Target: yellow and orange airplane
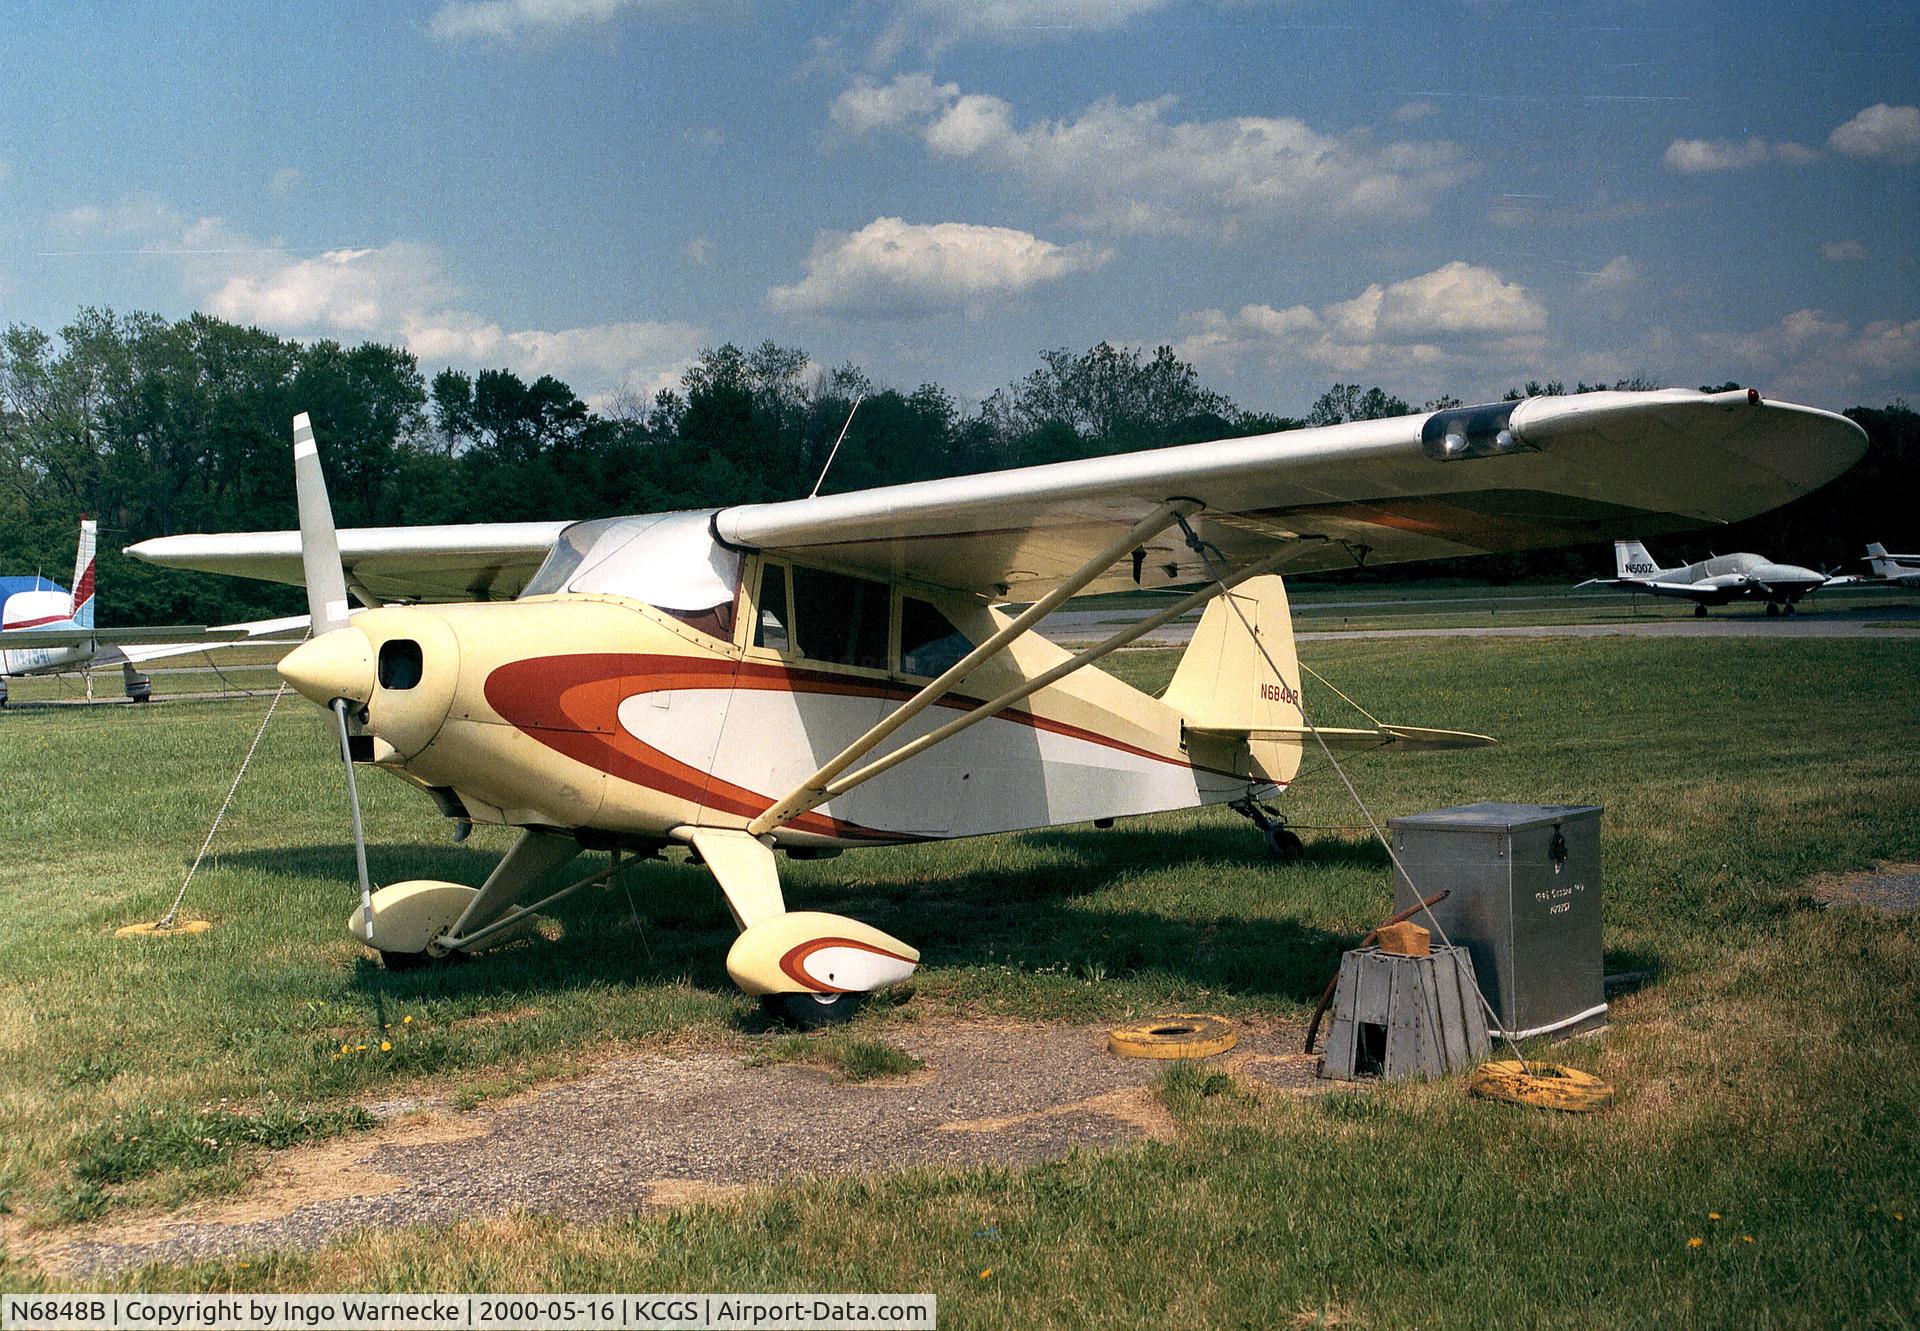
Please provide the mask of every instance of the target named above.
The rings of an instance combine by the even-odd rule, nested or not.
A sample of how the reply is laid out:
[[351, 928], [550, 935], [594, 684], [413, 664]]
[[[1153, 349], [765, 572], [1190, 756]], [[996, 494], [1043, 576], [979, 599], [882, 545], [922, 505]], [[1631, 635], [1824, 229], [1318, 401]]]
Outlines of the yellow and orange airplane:
[[[493, 945], [528, 929], [534, 909], [612, 874], [621, 856], [685, 843], [713, 874], [741, 930], [726, 961], [736, 984], [802, 1026], [844, 1019], [864, 993], [908, 978], [920, 959], [910, 945], [845, 916], [785, 910], [776, 851], [799, 858], [858, 847], [1086, 822], [1210, 804], [1233, 804], [1285, 843], [1258, 803], [1287, 788], [1308, 745], [1413, 749], [1489, 743], [1481, 736], [1400, 726], [1315, 728], [1303, 712], [1282, 568], [1296, 572], [1578, 543], [1734, 521], [1779, 505], [1832, 480], [1864, 454], [1864, 433], [1839, 415], [1735, 393], [1664, 390], [1530, 399], [766, 504], [588, 521], [335, 531], [308, 417], [293, 424], [301, 531], [160, 537], [129, 552], [162, 565], [306, 584], [314, 635], [280, 665], [293, 688], [336, 713], [350, 790], [355, 762], [369, 762], [426, 789], [449, 817], [522, 829], [482, 887], [420, 880], [371, 889], [353, 800], [362, 900], [350, 926], [395, 968]], [[1074, 653], [1031, 631], [1072, 596], [1137, 588], [1192, 590]], [[1206, 610], [1164, 696], [1150, 697], [1095, 667], [1104, 655], [1203, 604]], [[529, 905], [520, 897], [584, 848], [612, 850], [612, 863]]]

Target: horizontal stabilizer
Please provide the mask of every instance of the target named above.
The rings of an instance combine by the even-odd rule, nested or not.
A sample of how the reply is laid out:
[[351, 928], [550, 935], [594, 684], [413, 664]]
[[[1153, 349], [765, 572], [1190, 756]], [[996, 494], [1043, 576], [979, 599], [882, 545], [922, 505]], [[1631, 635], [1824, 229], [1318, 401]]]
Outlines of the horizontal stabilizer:
[[1421, 727], [1383, 724], [1377, 728], [1362, 728], [1287, 726], [1240, 729], [1188, 726], [1188, 733], [1193, 734], [1260, 741], [1300, 740], [1317, 747], [1316, 734], [1333, 750], [1391, 749], [1400, 752], [1433, 751], [1484, 747], [1499, 743], [1495, 738], [1474, 733]]

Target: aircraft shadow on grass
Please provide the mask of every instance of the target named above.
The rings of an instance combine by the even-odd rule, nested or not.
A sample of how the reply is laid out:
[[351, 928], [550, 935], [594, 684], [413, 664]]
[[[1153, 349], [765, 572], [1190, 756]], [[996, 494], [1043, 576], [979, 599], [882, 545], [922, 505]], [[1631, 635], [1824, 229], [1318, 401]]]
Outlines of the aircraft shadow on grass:
[[[830, 861], [828, 874], [843, 865], [844, 881], [797, 875], [785, 887], [791, 909], [857, 909], [877, 926], [914, 942], [937, 970], [996, 965], [1114, 979], [1159, 973], [1174, 986], [1301, 1002], [1313, 1002], [1355, 937], [1290, 919], [1085, 908], [1080, 900], [1147, 871], [1186, 869], [1209, 875], [1276, 872], [1252, 828], [1237, 826], [1179, 829], [1047, 830], [1024, 835], [1028, 847], [1058, 855], [1058, 862], [1005, 868], [984, 866], [928, 883], [896, 859], [866, 870], [859, 853]], [[712, 882], [694, 867], [639, 861], [608, 890], [589, 889], [541, 913], [563, 930], [559, 940], [533, 941], [425, 971], [389, 973], [369, 959], [357, 975], [364, 987], [393, 994], [474, 994], [523, 989], [566, 990], [606, 984], [686, 982], [730, 994], [723, 961], [736, 931]], [[301, 881], [300, 898], [336, 897], [343, 919], [354, 905], [352, 846], [335, 843], [233, 852], [221, 858], [231, 868]], [[444, 845], [377, 843], [368, 847], [369, 862], [380, 883], [422, 877], [479, 884], [497, 861], [496, 852]], [[1380, 871], [1385, 895], [1386, 854], [1373, 842], [1343, 839], [1308, 841], [1297, 882], [1284, 867], [1258, 893], [1310, 902], [1315, 869], [1353, 867]], [[593, 862], [585, 859], [554, 874], [550, 887], [562, 885]]]

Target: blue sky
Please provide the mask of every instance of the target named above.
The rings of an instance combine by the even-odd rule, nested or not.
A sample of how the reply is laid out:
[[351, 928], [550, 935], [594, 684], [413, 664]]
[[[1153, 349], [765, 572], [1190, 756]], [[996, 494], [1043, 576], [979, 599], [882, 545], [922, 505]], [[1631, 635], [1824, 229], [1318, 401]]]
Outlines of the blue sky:
[[971, 401], [1033, 369], [1041, 348], [1170, 343], [1245, 407], [1299, 413], [1335, 379], [1379, 384], [1408, 398], [1487, 398], [1530, 377], [1603, 380], [1638, 374], [1685, 386], [1728, 377], [1827, 408], [1920, 396], [1920, 11], [1911, 4], [1325, 4], [1299, 0], [429, 0], [421, 4], [7, 5], [0, 31], [0, 320], [55, 330], [85, 304], [179, 316], [198, 309], [289, 335], [407, 344], [429, 374], [446, 364], [556, 374], [593, 402], [670, 383], [703, 346], [773, 339], [907, 390], [928, 379]]

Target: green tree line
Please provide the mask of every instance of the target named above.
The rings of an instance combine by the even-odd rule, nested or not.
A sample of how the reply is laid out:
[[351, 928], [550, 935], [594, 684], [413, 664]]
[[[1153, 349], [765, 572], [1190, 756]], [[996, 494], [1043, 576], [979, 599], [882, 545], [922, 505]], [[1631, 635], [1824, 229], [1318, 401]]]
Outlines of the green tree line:
[[[1208, 387], [1169, 347], [1042, 351], [1037, 368], [970, 409], [933, 382], [908, 391], [876, 384], [854, 364], [821, 370], [798, 347], [724, 345], [705, 351], [676, 386], [646, 399], [623, 393], [597, 412], [550, 375], [528, 382], [508, 370], [441, 371], [428, 380], [410, 352], [377, 343], [299, 342], [198, 314], [178, 321], [86, 309], [56, 335], [16, 324], [0, 335], [0, 571], [68, 575], [78, 514], [93, 513], [101, 523], [99, 622], [222, 621], [298, 610], [297, 590], [153, 568], [121, 556], [120, 547], [150, 536], [180, 532], [279, 529], [294, 525], [288, 422], [297, 411], [310, 412], [326, 458], [336, 519], [342, 527], [598, 516], [793, 498], [811, 490], [857, 399], [860, 404], [822, 493], [1405, 413], [1416, 408], [1379, 388], [1337, 383], [1300, 417], [1247, 409]], [[1786, 559], [1852, 562], [1866, 539], [1912, 543], [1911, 496], [1920, 462], [1915, 413], [1899, 404], [1850, 412], [1875, 440], [1868, 461], [1828, 490], [1714, 538], [1723, 551], [1742, 541]], [[1422, 571], [1509, 578], [1611, 569], [1610, 552], [1576, 551], [1500, 557]], [[1560, 383], [1534, 384], [1511, 395], [1565, 391]]]

